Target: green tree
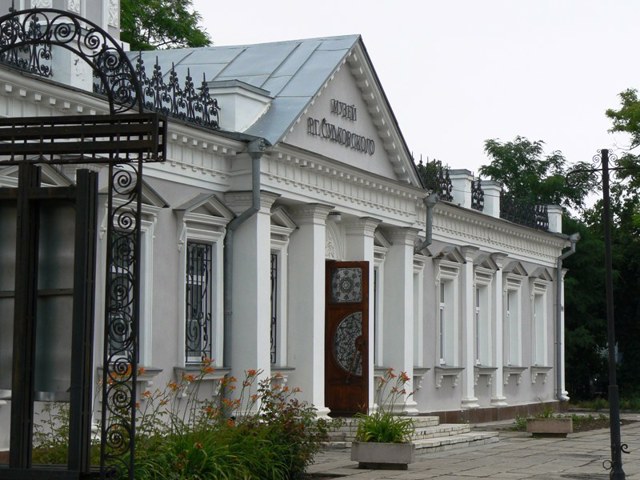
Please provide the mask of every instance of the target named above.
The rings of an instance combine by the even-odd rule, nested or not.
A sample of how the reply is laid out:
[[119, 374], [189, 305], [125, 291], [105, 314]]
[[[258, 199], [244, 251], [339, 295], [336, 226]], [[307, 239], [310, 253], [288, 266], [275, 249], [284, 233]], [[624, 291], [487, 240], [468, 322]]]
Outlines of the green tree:
[[[570, 182], [565, 181], [569, 170], [566, 159], [558, 149], [546, 155], [543, 149], [543, 140], [531, 141], [524, 137], [518, 136], [512, 141], [502, 142], [497, 139], [486, 139], [484, 149], [491, 162], [480, 167], [480, 175], [501, 182], [504, 186], [507, 194], [521, 203], [536, 204], [554, 204], [583, 209], [586, 195], [597, 187], [595, 175], [588, 173], [572, 174]], [[571, 166], [571, 170], [589, 168], [588, 163], [580, 162]]]
[[625, 132], [629, 134], [631, 138], [631, 149], [640, 145], [640, 100], [636, 89], [627, 89], [619, 94], [621, 105], [618, 110], [612, 109], [607, 109], [606, 114], [612, 121], [613, 125], [610, 132]]
[[637, 89], [627, 89], [619, 94], [620, 102], [618, 109], [607, 109], [606, 114], [612, 121], [611, 132], [626, 132], [630, 138], [629, 149], [621, 153], [615, 162], [611, 190], [611, 199], [613, 215], [612, 238], [614, 281], [614, 301], [617, 343], [621, 356], [619, 382], [622, 395], [640, 395], [640, 370], [636, 367], [640, 361], [640, 298], [638, 294], [640, 287], [640, 156], [633, 152], [640, 144], [640, 100]]
[[171, 48], [198, 47], [211, 45], [211, 41], [208, 35], [198, 24], [201, 19], [200, 15], [192, 9], [192, 0], [121, 0], [121, 39], [129, 43], [132, 51]]

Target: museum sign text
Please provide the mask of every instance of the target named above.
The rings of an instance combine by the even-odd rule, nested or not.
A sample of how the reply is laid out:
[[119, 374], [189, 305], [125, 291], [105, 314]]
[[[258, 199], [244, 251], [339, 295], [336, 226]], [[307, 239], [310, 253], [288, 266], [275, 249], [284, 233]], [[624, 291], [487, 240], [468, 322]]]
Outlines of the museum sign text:
[[[339, 144], [362, 153], [373, 155], [375, 151], [375, 141], [329, 122], [326, 118], [318, 119], [310, 117], [307, 120], [307, 133], [313, 136], [317, 136]], [[333, 99], [330, 102], [330, 109], [331, 113], [342, 118], [350, 120], [354, 122], [357, 120], [357, 110], [355, 105], [350, 105], [344, 102]]]

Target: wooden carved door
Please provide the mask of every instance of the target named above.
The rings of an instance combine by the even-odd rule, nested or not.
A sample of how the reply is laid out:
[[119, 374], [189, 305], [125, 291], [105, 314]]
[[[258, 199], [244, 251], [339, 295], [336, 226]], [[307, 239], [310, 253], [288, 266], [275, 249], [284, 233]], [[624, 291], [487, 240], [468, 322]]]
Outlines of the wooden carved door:
[[358, 412], [366, 413], [368, 405], [368, 295], [369, 287], [368, 282], [369, 262], [342, 262], [328, 261], [326, 265], [326, 322], [325, 345], [325, 403], [334, 415], [352, 415]]

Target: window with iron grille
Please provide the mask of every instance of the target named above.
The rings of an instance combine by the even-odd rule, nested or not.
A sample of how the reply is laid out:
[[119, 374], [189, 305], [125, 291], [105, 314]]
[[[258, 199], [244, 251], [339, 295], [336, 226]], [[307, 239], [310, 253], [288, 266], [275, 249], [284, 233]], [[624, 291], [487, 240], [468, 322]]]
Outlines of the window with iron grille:
[[188, 240], [186, 256], [185, 303], [186, 312], [185, 317], [185, 354], [187, 363], [201, 363], [204, 357], [211, 358], [212, 352], [212, 245]]
[[278, 254], [271, 252], [271, 315], [270, 336], [270, 361], [273, 366], [277, 363], [278, 341], [277, 343], [278, 331], [278, 319], [279, 315], [278, 300]]
[[110, 277], [110, 286], [108, 302], [109, 306], [109, 328], [111, 333], [108, 339], [108, 351], [110, 356], [125, 357], [132, 346], [131, 341], [133, 314], [133, 267], [135, 259], [134, 246], [134, 235], [114, 230], [112, 235]]

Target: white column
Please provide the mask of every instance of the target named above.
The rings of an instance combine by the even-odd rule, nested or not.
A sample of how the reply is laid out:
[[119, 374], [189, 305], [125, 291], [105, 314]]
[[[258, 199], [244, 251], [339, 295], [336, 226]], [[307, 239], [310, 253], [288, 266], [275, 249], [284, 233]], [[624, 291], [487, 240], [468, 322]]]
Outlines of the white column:
[[475, 342], [474, 301], [474, 260], [478, 253], [479, 248], [475, 247], [465, 246], [460, 249], [464, 257], [461, 292], [462, 308], [461, 312], [462, 328], [462, 365], [465, 369], [462, 373], [462, 394], [461, 407], [465, 409], [478, 408], [479, 406], [477, 397], [475, 395], [475, 357], [474, 350]]
[[493, 387], [491, 402], [491, 406], [505, 406], [507, 405], [503, 390], [504, 345], [504, 340], [503, 336], [504, 330], [503, 324], [504, 300], [504, 295], [505, 291], [503, 283], [503, 274], [502, 270], [507, 254], [495, 253], [490, 256], [495, 263], [497, 268], [494, 280], [494, 317], [495, 321], [494, 325], [495, 331], [494, 339], [495, 343], [494, 348], [494, 365], [496, 369], [492, 383]]
[[375, 334], [373, 322], [373, 314], [375, 310], [374, 273], [374, 236], [376, 228], [380, 224], [380, 220], [369, 217], [364, 217], [349, 223], [346, 227], [346, 259], [356, 261], [365, 261], [369, 262], [369, 304], [368, 309], [369, 313], [368, 324], [368, 368], [369, 376], [368, 383], [369, 387], [368, 400], [370, 406], [374, 406], [374, 388], [375, 390], [374, 364]]
[[[235, 230], [233, 239], [232, 314], [230, 361], [231, 372], [241, 383], [247, 370], [255, 369], [263, 372], [262, 379], [270, 374], [270, 222], [271, 218], [270, 209], [277, 196], [262, 192], [260, 210], [244, 222]], [[251, 206], [251, 192], [227, 194], [225, 198], [228, 206], [238, 214]]]
[[[414, 303], [413, 267], [414, 245], [418, 230], [411, 228], [394, 228], [387, 237], [392, 243], [388, 250], [385, 261], [384, 293], [385, 297], [384, 308], [383, 335], [384, 350], [383, 366], [395, 369], [396, 373], [405, 372], [411, 381], [407, 386], [410, 392], [413, 388], [413, 367]], [[418, 413], [415, 400], [411, 397], [406, 399], [405, 413]]]
[[300, 398], [312, 403], [317, 410], [319, 416], [325, 416], [330, 412], [325, 406], [325, 280], [326, 217], [333, 207], [319, 204], [312, 204], [291, 208], [290, 213], [299, 228], [291, 234], [289, 249], [289, 333], [292, 340], [289, 344], [289, 364], [295, 368], [290, 377], [291, 385], [301, 388]]
[[569, 398], [565, 382], [566, 378], [565, 371], [565, 360], [566, 356], [565, 339], [565, 311], [564, 288], [564, 279], [568, 269], [564, 269], [563, 268], [561, 278], [557, 280], [562, 282], [560, 290], [561, 293], [559, 301], [561, 306], [560, 311], [560, 317], [559, 319], [560, 325], [559, 329], [560, 333], [560, 340], [562, 347], [562, 354], [560, 364], [555, 367], [559, 369], [560, 379], [560, 387], [562, 397], [566, 397], [567, 402]]

